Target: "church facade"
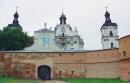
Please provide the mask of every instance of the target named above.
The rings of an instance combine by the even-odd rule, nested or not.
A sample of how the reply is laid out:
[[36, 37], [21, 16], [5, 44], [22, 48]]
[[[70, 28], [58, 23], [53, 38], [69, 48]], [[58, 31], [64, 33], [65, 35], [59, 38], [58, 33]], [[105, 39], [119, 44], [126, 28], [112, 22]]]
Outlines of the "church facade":
[[106, 11], [105, 16], [106, 20], [101, 29], [102, 38], [101, 42], [102, 42], [103, 49], [99, 50], [93, 50], [89, 51], [87, 50], [83, 50], [84, 43], [82, 38], [78, 35], [78, 31], [76, 29], [73, 31], [70, 25], [66, 24], [66, 18], [63, 12], [60, 18], [60, 22], [61, 23], [56, 26], [54, 31], [51, 30], [46, 28], [46, 23], [44, 29], [39, 30], [35, 32], [34, 43], [32, 46], [20, 51], [1, 51], [0, 54], [0, 75], [4, 75], [11, 76], [19, 78], [32, 79], [40, 79], [45, 80], [61, 78], [119, 78], [123, 80], [130, 80], [130, 53], [129, 49], [130, 45], [130, 35], [123, 37], [119, 39], [118, 34], [117, 24], [116, 23], [112, 23], [110, 19], [110, 15], [108, 11]]
[[75, 29], [74, 31], [71, 26], [68, 24], [66, 24], [66, 19], [67, 19], [63, 12], [62, 13], [60, 17], [60, 24], [57, 24], [54, 30], [50, 29], [52, 28], [48, 29], [46, 28], [46, 24], [45, 22], [45, 26], [44, 28], [34, 32], [35, 33], [34, 40], [34, 44], [30, 47], [24, 49], [27, 51], [31, 51], [29, 50], [36, 51], [48, 52], [57, 51], [72, 51], [83, 50], [84, 42], [82, 38], [80, 38], [80, 35], [79, 37], [78, 32], [76, 28]]

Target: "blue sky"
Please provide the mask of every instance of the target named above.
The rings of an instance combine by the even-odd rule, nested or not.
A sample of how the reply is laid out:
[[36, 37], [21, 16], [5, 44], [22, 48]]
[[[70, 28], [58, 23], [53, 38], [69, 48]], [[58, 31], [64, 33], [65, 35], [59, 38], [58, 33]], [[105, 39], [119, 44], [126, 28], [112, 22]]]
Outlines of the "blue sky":
[[15, 8], [18, 7], [18, 12], [20, 16], [19, 19], [20, 23], [25, 31], [28, 32], [29, 35], [33, 35], [33, 32], [39, 29], [44, 28], [44, 22], [47, 22], [47, 28], [53, 27], [51, 28], [53, 29], [59, 22], [59, 17], [62, 11], [63, 8], [64, 10], [64, 14], [66, 15], [67, 19], [67, 24], [70, 24], [74, 30], [75, 26], [76, 26], [79, 32], [79, 35], [84, 39], [85, 45], [85, 49], [90, 50], [102, 49], [101, 48], [101, 36], [100, 29], [105, 20], [104, 14], [105, 12], [105, 7], [108, 6], [108, 10], [111, 14], [111, 18], [112, 22], [116, 22], [118, 24], [118, 28], [119, 36], [121, 37], [130, 34], [130, 9], [129, 11], [130, 5], [130, 0], [0, 0], [0, 29], [1, 29], [5, 26], [7, 26], [10, 22], [11, 24], [13, 19], [13, 15], [15, 12]]

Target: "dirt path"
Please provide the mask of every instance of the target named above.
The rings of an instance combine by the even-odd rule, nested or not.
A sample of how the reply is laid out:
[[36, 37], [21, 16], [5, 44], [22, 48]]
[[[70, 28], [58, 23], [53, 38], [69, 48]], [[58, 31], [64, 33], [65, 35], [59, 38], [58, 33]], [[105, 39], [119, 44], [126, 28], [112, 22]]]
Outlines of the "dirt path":
[[39, 81], [39, 83], [66, 83], [66, 82], [54, 80], [50, 80], [52, 81]]

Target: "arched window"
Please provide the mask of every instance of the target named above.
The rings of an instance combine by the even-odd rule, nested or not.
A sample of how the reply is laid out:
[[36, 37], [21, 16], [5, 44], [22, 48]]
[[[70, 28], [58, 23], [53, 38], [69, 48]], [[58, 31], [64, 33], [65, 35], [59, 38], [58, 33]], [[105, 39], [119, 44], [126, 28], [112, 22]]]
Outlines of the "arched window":
[[71, 71], [72, 75], [74, 74], [74, 71]]
[[62, 75], [62, 71], [59, 71], [59, 75], [61, 76]]
[[113, 43], [111, 43], [111, 48], [113, 48]]
[[113, 34], [111, 30], [110, 32], [110, 36], [113, 36]]

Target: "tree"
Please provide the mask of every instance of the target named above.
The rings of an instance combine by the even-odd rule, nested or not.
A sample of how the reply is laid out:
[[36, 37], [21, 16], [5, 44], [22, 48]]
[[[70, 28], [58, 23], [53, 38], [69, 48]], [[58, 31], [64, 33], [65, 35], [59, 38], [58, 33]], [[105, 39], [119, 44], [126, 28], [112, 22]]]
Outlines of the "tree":
[[34, 41], [30, 39], [32, 38], [30, 37], [24, 32], [20, 29], [18, 28], [14, 29], [8, 28], [4, 28], [3, 31], [0, 32], [0, 46], [1, 48], [0, 49], [5, 50], [21, 50], [25, 48], [27, 46], [32, 44], [33, 42]]
[[0, 49], [2, 49], [3, 45], [2, 38], [2, 34], [3, 34], [2, 30], [0, 30]]

